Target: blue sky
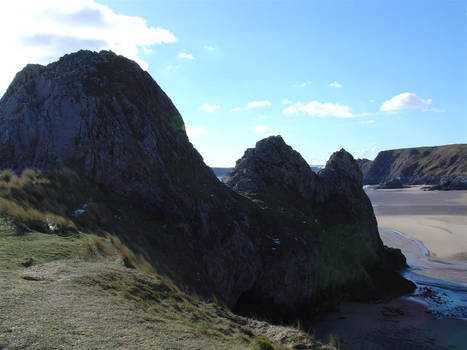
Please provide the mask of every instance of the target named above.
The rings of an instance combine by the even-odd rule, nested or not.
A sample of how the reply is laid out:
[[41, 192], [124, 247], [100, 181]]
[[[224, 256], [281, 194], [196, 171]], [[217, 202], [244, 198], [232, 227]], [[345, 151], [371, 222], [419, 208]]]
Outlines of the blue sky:
[[[193, 144], [210, 166], [232, 166], [248, 147], [253, 147], [255, 142], [269, 135], [279, 134], [311, 164], [324, 164], [331, 153], [343, 147], [356, 156], [373, 158], [380, 150], [395, 148], [467, 142], [467, 1], [159, 1], [122, 1], [112, 0], [71, 2], [73, 6], [51, 0], [42, 2], [33, 9], [17, 7], [4, 15], [3, 21], [12, 22], [16, 16], [29, 17], [27, 25], [15, 28], [17, 35], [9, 35], [10, 44], [29, 62], [46, 63], [80, 47], [98, 50], [108, 48], [137, 60], [153, 77], [171, 98], [183, 116]], [[11, 54], [11, 62], [0, 74], [6, 77], [23, 62]], [[113, 30], [103, 31], [104, 26]]]

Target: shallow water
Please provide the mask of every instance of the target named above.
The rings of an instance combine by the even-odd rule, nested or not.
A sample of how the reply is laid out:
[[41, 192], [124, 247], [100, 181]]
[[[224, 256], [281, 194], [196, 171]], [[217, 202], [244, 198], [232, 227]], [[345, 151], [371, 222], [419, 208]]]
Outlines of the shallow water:
[[417, 289], [410, 298], [412, 298], [425, 303], [432, 312], [438, 317], [444, 317], [457, 318], [467, 320], [467, 283], [464, 282], [467, 275], [467, 263], [459, 261], [444, 259], [432, 258], [427, 248], [420, 242], [401, 232], [393, 230], [382, 229], [380, 233], [382, 239], [385, 245], [401, 249], [403, 253], [406, 257], [409, 268], [403, 272], [404, 277], [413, 281], [417, 285]]

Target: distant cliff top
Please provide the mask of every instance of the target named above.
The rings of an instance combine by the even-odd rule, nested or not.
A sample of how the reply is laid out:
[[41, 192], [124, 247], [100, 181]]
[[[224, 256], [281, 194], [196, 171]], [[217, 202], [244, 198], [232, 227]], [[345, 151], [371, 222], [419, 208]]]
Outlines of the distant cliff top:
[[373, 161], [365, 160], [358, 160], [360, 167], [362, 171], [364, 184], [373, 185], [388, 182], [394, 179], [398, 179], [404, 184], [421, 184], [438, 185], [443, 189], [462, 189], [467, 188], [467, 144], [453, 144], [449, 145], [428, 147], [409, 148], [381, 151]]

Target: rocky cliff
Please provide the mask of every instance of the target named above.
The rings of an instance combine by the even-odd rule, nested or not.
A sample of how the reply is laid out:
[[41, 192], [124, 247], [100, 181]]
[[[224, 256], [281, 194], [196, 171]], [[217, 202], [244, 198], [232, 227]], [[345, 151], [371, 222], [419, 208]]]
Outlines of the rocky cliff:
[[[279, 285], [288, 285], [287, 280], [278, 280], [275, 272], [280, 270], [283, 266], [295, 267], [299, 264], [303, 273], [312, 269], [310, 276], [302, 275], [301, 280], [313, 279], [315, 286], [315, 297], [319, 298], [324, 294], [332, 295], [338, 289], [341, 294], [344, 287], [349, 298], [365, 299], [372, 295], [383, 295], [382, 291], [397, 294], [396, 290], [409, 290], [414, 286], [390, 271], [405, 267], [405, 259], [399, 251], [384, 247], [379, 236], [375, 217], [369, 200], [362, 188], [362, 175], [357, 163], [349, 153], [342, 149], [331, 156], [326, 165], [318, 174], [314, 173], [300, 154], [287, 145], [280, 136], [272, 136], [258, 142], [255, 148], [248, 149], [230, 173], [223, 177], [223, 182], [234, 190], [251, 199], [272, 217], [279, 218], [279, 226], [287, 227], [286, 234], [270, 236], [275, 244], [271, 248], [277, 257], [270, 263], [274, 268], [259, 285], [254, 285], [255, 293], [249, 295], [249, 308], [266, 303], [259, 296], [270, 295], [269, 300], [273, 299], [268, 291]], [[311, 248], [304, 263], [297, 261], [297, 249], [288, 242], [304, 242], [306, 248]]]
[[[278, 137], [263, 140], [240, 160], [226, 182], [234, 191], [220, 182], [188, 140], [182, 118], [173, 104], [153, 79], [133, 62], [111, 52], [79, 51], [47, 66], [29, 65], [18, 73], [0, 102], [0, 168], [10, 168], [18, 173], [27, 168], [38, 168], [45, 177], [36, 183], [44, 190], [32, 199], [12, 196], [15, 201], [28, 200], [29, 205], [47, 204], [47, 210], [73, 221], [78, 230], [117, 234], [134, 251], [186, 289], [207, 297], [214, 296], [229, 306], [248, 312], [254, 304], [257, 312], [284, 319], [309, 315], [316, 303], [330, 291], [335, 295], [364, 298], [408, 291], [413, 287], [394, 272], [404, 266], [405, 261], [400, 251], [385, 249], [379, 238], [372, 208], [362, 189], [361, 172], [352, 157], [343, 150], [334, 154], [319, 175], [313, 174], [304, 160]], [[69, 168], [74, 175], [65, 192], [56, 190], [54, 172]], [[63, 205], [59, 208], [48, 202], [52, 197]], [[391, 281], [389, 290], [381, 279]]]
[[372, 185], [388, 183], [394, 180], [400, 181], [400, 183], [410, 185], [416, 185], [423, 184], [432, 185], [437, 189], [451, 190], [460, 189], [467, 189], [467, 144], [455, 144], [443, 146], [411, 148], [381, 151], [372, 162], [366, 159], [358, 160], [362, 172], [364, 184]]

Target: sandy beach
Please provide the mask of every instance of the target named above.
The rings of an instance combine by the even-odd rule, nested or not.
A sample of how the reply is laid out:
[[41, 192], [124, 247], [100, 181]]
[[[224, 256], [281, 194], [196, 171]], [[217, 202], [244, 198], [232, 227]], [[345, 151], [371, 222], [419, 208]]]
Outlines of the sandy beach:
[[435, 257], [467, 262], [467, 191], [424, 191], [417, 186], [406, 189], [384, 190], [367, 189], [367, 193], [372, 201], [380, 230], [388, 229], [402, 232], [422, 242], [428, 249], [431, 257]]
[[467, 191], [423, 191], [419, 186], [405, 189], [385, 190], [367, 189], [367, 193], [371, 200], [377, 217], [381, 238], [386, 245], [401, 249], [406, 256], [409, 265], [417, 269], [417, 274], [461, 284], [467, 286]]
[[325, 340], [332, 334], [338, 338], [346, 349], [467, 349], [467, 191], [424, 191], [419, 186], [404, 189], [390, 190], [365, 189], [372, 203], [377, 217], [380, 234], [385, 245], [401, 249], [406, 257], [410, 268], [403, 272], [404, 276], [417, 284], [417, 290], [412, 295], [373, 304], [349, 303], [342, 304], [338, 311], [328, 314], [314, 326], [317, 337]]

